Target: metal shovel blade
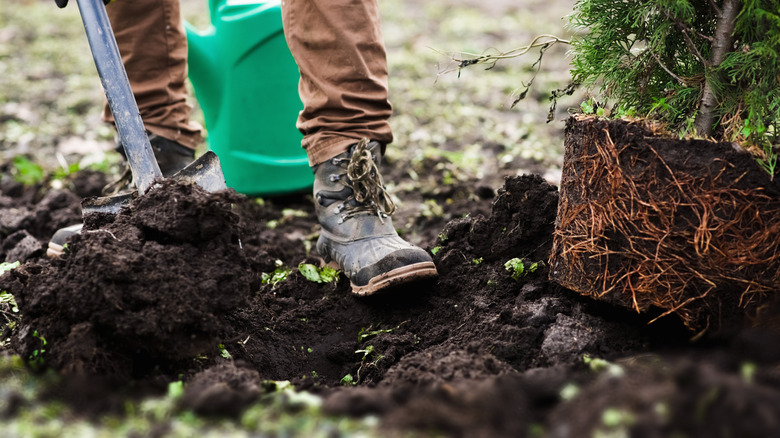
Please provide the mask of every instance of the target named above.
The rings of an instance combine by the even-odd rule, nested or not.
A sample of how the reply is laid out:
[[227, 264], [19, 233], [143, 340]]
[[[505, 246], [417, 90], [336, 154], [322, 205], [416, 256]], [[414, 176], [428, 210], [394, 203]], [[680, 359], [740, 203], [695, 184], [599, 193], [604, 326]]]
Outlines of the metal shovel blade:
[[[178, 172], [166, 179], [180, 181], [189, 184], [196, 184], [208, 192], [215, 192], [227, 189], [222, 169], [217, 155], [210, 150]], [[82, 216], [95, 213], [103, 213], [116, 214], [138, 196], [138, 191], [135, 192], [105, 197], [94, 197], [85, 199], [82, 203]], [[154, 183], [150, 189], [154, 189], [158, 184]]]

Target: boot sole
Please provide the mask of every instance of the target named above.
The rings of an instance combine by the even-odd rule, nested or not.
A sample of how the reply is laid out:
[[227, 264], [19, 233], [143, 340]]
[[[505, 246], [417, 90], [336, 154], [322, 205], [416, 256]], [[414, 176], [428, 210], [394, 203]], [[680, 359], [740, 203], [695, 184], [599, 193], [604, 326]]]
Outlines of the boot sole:
[[371, 279], [367, 285], [360, 286], [351, 283], [353, 294], [364, 297], [374, 295], [400, 285], [428, 279], [432, 279], [438, 276], [438, 272], [433, 262], [422, 262], [398, 268], [378, 276]]

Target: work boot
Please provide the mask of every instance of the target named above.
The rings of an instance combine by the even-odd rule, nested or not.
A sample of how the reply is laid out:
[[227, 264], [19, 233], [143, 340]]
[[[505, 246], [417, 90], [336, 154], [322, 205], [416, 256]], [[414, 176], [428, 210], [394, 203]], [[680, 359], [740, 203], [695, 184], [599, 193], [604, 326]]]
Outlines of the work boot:
[[[177, 142], [151, 133], [147, 131], [148, 138], [155, 157], [162, 173], [163, 177], [169, 177], [185, 167], [194, 160], [194, 150], [184, 146]], [[122, 155], [125, 165], [123, 172], [118, 180], [107, 185], [103, 190], [104, 195], [114, 195], [123, 192], [132, 190], [135, 184], [132, 180], [132, 171], [126, 157], [124, 149], [118, 137], [117, 137], [115, 150]]]
[[395, 209], [394, 203], [386, 192], [377, 166], [381, 160], [381, 144], [363, 139], [347, 151], [314, 167], [314, 185], [315, 207], [321, 230], [316, 247], [325, 262], [335, 265], [350, 279], [353, 293], [363, 296], [368, 296], [400, 284], [437, 277], [437, 270], [429, 254], [399, 237], [390, 218]]
[[[164, 177], [171, 176], [185, 167], [194, 160], [194, 151], [174, 141], [147, 132], [148, 137], [156, 160]], [[56, 258], [61, 256], [70, 237], [76, 234], [80, 234], [83, 224], [78, 224], [58, 229], [49, 241], [46, 255], [51, 258]], [[107, 196], [133, 190], [132, 172], [126, 157], [124, 149], [118, 139], [116, 151], [120, 153], [125, 160], [125, 168], [120, 178], [103, 188], [103, 194]]]

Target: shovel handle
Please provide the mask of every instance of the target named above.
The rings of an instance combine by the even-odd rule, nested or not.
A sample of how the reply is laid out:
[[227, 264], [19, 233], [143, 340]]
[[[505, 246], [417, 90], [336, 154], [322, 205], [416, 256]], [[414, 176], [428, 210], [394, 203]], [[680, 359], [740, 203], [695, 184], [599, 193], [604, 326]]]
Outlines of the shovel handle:
[[156, 179], [163, 177], [154, 155], [143, 124], [117, 45], [106, 11], [103, 0], [77, 0], [78, 5], [93, 57], [111, 110], [113, 114], [119, 137], [132, 171], [139, 195], [143, 195]]

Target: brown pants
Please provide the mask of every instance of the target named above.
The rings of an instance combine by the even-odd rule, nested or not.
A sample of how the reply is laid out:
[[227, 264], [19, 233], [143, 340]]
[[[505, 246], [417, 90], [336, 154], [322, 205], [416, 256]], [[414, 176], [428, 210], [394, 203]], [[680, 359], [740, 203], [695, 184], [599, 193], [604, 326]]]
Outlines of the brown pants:
[[[386, 144], [394, 139], [387, 120], [393, 111], [388, 99], [387, 63], [376, 0], [284, 0], [282, 10], [283, 22], [288, 45], [302, 73], [298, 91], [305, 108], [299, 114], [297, 127], [304, 135], [302, 145], [307, 151], [311, 165], [318, 164], [342, 152], [363, 137]], [[179, 10], [179, 0], [120, 0], [109, 5], [107, 9], [138, 105], [146, 126], [151, 132], [194, 148], [201, 131], [190, 121], [185, 89], [187, 44]]]
[[[201, 127], [190, 120], [191, 108], [187, 102], [187, 91], [185, 83], [187, 76], [187, 40], [181, 17], [178, 0], [123, 0], [113, 2], [107, 6], [107, 11], [138, 107], [146, 128], [152, 133], [178, 142], [185, 146], [194, 149], [201, 140]], [[104, 108], [103, 119], [109, 122], [114, 121], [107, 103]]]

